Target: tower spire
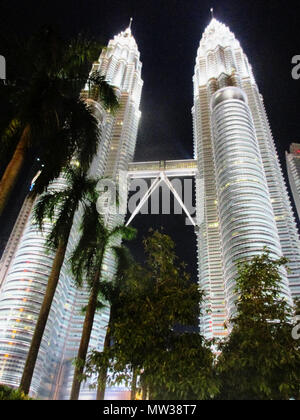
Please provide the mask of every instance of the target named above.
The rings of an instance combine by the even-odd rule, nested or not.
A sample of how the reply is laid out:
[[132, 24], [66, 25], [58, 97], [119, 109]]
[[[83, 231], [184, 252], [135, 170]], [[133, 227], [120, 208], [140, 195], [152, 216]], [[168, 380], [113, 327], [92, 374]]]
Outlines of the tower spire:
[[128, 29], [131, 30], [131, 27], [133, 19], [131, 16], [129, 24]]
[[214, 17], [214, 8], [212, 8], [210, 9], [212, 20]]

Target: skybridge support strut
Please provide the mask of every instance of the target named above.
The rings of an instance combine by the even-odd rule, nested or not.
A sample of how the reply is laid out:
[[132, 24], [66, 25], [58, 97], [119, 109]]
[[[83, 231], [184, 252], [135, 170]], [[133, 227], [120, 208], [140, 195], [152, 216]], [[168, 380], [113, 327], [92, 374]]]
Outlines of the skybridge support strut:
[[152, 194], [159, 186], [163, 181], [168, 187], [184, 211], [193, 226], [196, 227], [196, 224], [194, 220], [191, 216], [188, 210], [174, 187], [165, 173], [165, 172], [162, 171], [152, 184], [145, 194], [127, 222], [126, 225], [127, 226], [132, 222], [135, 217], [139, 212], [143, 206], [145, 204]]

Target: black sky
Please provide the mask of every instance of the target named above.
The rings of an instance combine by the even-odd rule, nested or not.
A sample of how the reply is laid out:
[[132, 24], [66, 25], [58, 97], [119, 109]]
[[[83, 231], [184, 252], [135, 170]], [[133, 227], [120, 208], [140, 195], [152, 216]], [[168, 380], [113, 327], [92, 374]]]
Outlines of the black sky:
[[[208, 1], [194, 0], [70, 0], [32, 1], [1, 0], [0, 9], [0, 31], [12, 31], [25, 36], [37, 30], [44, 23], [58, 24], [66, 35], [73, 35], [80, 31], [87, 31], [103, 41], [104, 45], [116, 34], [125, 29], [132, 15], [134, 19], [132, 30], [140, 51], [143, 70], [142, 117], [138, 137], [135, 161], [191, 158], [193, 149], [191, 109], [193, 100], [192, 79], [196, 54], [202, 33], [210, 20], [210, 8], [214, 7], [216, 17], [230, 27], [240, 42], [252, 65], [255, 77], [264, 98], [280, 159], [285, 170], [284, 153], [291, 142], [300, 140], [299, 94], [300, 90], [300, 81], [293, 80], [291, 76], [291, 60], [294, 55], [300, 54], [300, 39], [299, 20], [296, 3], [291, 1], [231, 0]], [[195, 242], [192, 228], [186, 228], [183, 217], [138, 216], [135, 223], [142, 235], [151, 224], [157, 226], [164, 224], [167, 232], [176, 238], [180, 256], [188, 262], [195, 276]], [[10, 227], [2, 222], [1, 233], [2, 245], [5, 241]], [[12, 205], [10, 220], [15, 217], [18, 205]], [[18, 198], [19, 189], [12, 202]]]

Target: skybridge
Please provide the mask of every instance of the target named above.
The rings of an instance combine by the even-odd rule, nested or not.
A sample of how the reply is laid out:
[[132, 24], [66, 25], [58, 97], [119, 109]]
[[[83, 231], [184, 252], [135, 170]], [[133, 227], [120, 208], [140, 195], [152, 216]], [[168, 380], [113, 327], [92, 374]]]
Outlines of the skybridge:
[[128, 173], [127, 175], [130, 180], [137, 179], [154, 179], [154, 181], [144, 195], [125, 226], [128, 226], [139, 212], [143, 206], [158, 187], [163, 183], [165, 183], [172, 193], [180, 205], [194, 227], [196, 227], [195, 219], [193, 219], [178, 193], [172, 184], [169, 178], [180, 177], [195, 177], [198, 173], [198, 166], [196, 160], [172, 160], [168, 161], [137, 162], [129, 163]]

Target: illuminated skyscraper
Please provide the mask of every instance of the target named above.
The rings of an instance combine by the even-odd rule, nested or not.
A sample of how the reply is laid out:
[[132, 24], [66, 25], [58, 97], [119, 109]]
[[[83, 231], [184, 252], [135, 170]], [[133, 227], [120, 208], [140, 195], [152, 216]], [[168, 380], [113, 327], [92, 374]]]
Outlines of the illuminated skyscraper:
[[[0, 296], [0, 383], [18, 387], [26, 358], [53, 261], [53, 253], [46, 248], [45, 235], [51, 229], [51, 224], [46, 225], [45, 233], [41, 234], [32, 222], [32, 216], [30, 216], [7, 274], [3, 280]], [[120, 171], [126, 171], [134, 155], [140, 113], [139, 109], [142, 87], [140, 54], [130, 27], [113, 38], [102, 52], [99, 59], [93, 66], [93, 71], [98, 71], [116, 90], [120, 105], [115, 115], [104, 111], [100, 103], [88, 99], [87, 92], [82, 93], [93, 106], [95, 114], [101, 127], [101, 140], [98, 152], [91, 166], [91, 176], [107, 176], [117, 179]], [[65, 262], [49, 317], [36, 366], [31, 388], [32, 394], [47, 398], [69, 398], [74, 367], [71, 362], [77, 354], [83, 324], [82, 307], [86, 305], [88, 294], [86, 290], [79, 290], [74, 287], [70, 273]], [[102, 349], [109, 313], [107, 309], [102, 313], [96, 315], [90, 344], [90, 348]], [[103, 269], [106, 276], [114, 275], [114, 260], [109, 253], [105, 257]], [[79, 213], [72, 230], [67, 253], [71, 251], [78, 238]], [[107, 225], [112, 226], [121, 222], [124, 215], [107, 216]], [[65, 180], [61, 178], [53, 183], [52, 188], [63, 188]], [[91, 398], [90, 391], [86, 386], [81, 393], [81, 398]]]
[[[114, 117], [108, 113], [104, 113], [98, 105], [94, 103], [99, 121], [102, 121], [102, 137], [98, 153], [91, 167], [91, 171], [93, 175], [109, 177], [118, 181], [119, 174], [123, 171], [127, 171], [129, 163], [133, 160], [135, 149], [138, 127], [141, 114], [139, 109], [143, 82], [141, 78], [142, 65], [140, 61], [140, 56], [135, 39], [132, 35], [130, 25], [125, 31], [116, 36], [109, 42], [108, 46], [101, 54], [98, 62], [94, 63], [92, 71], [98, 71], [115, 88], [119, 99], [120, 108]], [[72, 360], [76, 355], [82, 328], [82, 325], [78, 322], [80, 309], [87, 300], [87, 296], [81, 291], [77, 291], [72, 307], [73, 311], [69, 321], [68, 334], [65, 338], [65, 347], [64, 354], [61, 360], [61, 367], [58, 381], [56, 381], [56, 385], [63, 384], [60, 389], [56, 389], [56, 396], [61, 399], [68, 398], [70, 394], [73, 374]], [[104, 311], [95, 319], [94, 330], [99, 342], [89, 347], [101, 348], [104, 341], [104, 325], [107, 325], [109, 315], [108, 311]], [[115, 267], [113, 255], [108, 252], [105, 256], [103, 268], [103, 276], [113, 277]], [[124, 214], [106, 216], [107, 226], [112, 227], [124, 221]], [[90, 393], [88, 388], [82, 398], [90, 398]], [[98, 324], [98, 333], [96, 329]]]
[[17, 220], [11, 233], [0, 261], [0, 290], [3, 281], [5, 278], [10, 265], [12, 261], [21, 238], [26, 224], [30, 215], [33, 203], [31, 197], [26, 197], [23, 204], [18, 216]]
[[198, 242], [199, 281], [206, 294], [206, 303], [201, 322], [202, 330], [208, 338], [227, 336], [227, 331], [223, 324], [234, 311], [236, 264], [238, 260], [261, 253], [264, 247], [269, 247], [272, 256], [277, 257], [282, 254], [290, 260], [290, 273], [282, 272], [282, 289], [287, 298], [300, 295], [300, 243], [290, 202], [264, 105], [262, 96], [259, 92], [250, 64], [238, 41], [228, 27], [213, 18], [203, 34], [197, 54], [194, 77], [194, 105], [192, 110], [194, 133], [194, 151], [198, 164], [200, 177], [204, 182], [204, 191], [197, 190], [197, 207], [198, 215], [203, 214], [203, 219], [198, 218], [199, 227]]

